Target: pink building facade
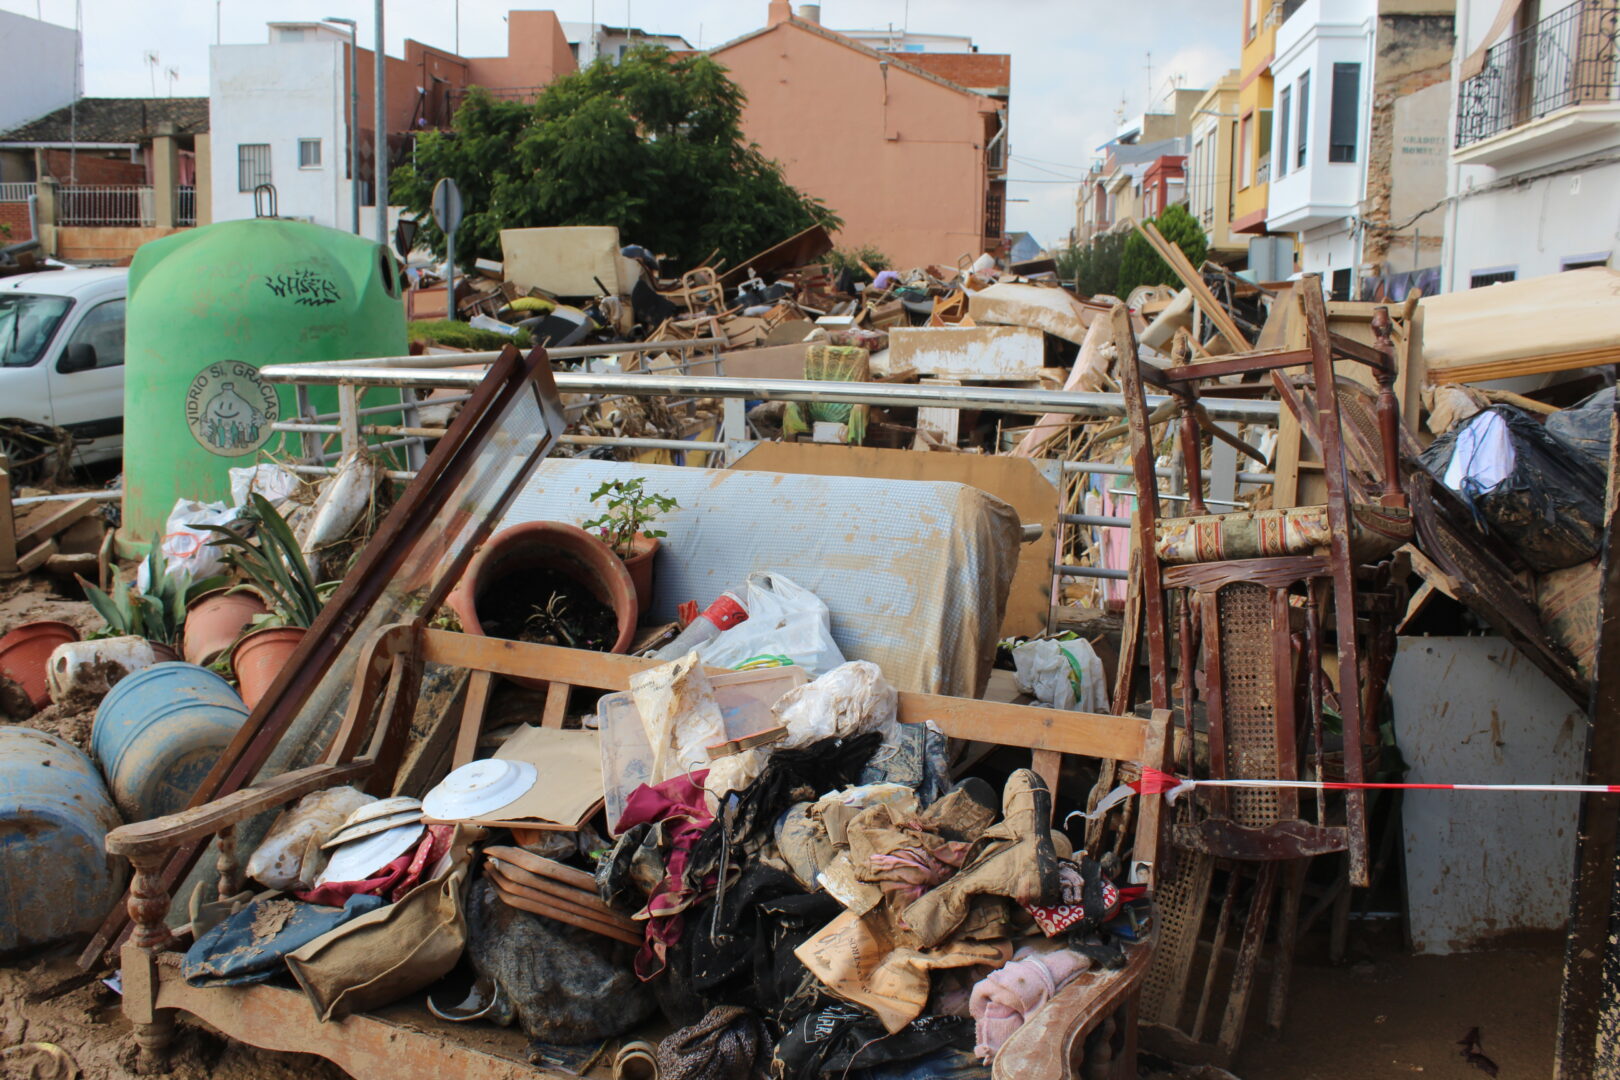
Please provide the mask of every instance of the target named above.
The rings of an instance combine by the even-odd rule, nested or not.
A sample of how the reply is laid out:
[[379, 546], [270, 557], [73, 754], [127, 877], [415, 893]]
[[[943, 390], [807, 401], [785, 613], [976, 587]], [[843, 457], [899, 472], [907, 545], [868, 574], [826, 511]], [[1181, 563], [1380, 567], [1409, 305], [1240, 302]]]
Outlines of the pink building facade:
[[1005, 102], [970, 90], [891, 53], [878, 52], [792, 13], [786, 0], [770, 0], [767, 26], [711, 51], [748, 96], [743, 125], [749, 137], [782, 166], [791, 185], [825, 202], [844, 222], [836, 242], [842, 247], [874, 246], [901, 268], [932, 263], [954, 265], [960, 256], [1001, 246]]

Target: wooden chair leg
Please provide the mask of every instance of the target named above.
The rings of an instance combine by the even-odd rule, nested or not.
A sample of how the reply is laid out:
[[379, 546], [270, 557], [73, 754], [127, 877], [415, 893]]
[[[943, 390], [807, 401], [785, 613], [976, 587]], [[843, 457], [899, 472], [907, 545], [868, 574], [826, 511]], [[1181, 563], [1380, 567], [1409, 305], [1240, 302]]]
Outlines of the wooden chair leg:
[[1280, 1032], [1286, 1014], [1292, 967], [1296, 950], [1301, 899], [1306, 875], [1310, 863], [1309, 859], [1292, 860], [1287, 868], [1278, 919], [1276, 956], [1268, 999], [1267, 1026], [1273, 1032]]
[[134, 874], [127, 905], [134, 928], [131, 937], [121, 950], [120, 967], [124, 990], [123, 1008], [132, 1025], [137, 1051], [134, 1071], [143, 1076], [168, 1071], [167, 1051], [173, 1037], [175, 1019], [174, 1010], [156, 1008], [158, 992], [157, 956], [171, 938], [165, 922], [170, 900], [163, 883], [162, 873], [165, 860], [162, 855], [133, 858]]
[[1259, 862], [1254, 890], [1234, 971], [1228, 1003], [1217, 1042], [1221, 1050], [1228, 1055], [1234, 1054], [1241, 1042], [1257, 966], [1269, 923], [1270, 909], [1276, 890], [1276, 881], [1279, 863], [1273, 861]]

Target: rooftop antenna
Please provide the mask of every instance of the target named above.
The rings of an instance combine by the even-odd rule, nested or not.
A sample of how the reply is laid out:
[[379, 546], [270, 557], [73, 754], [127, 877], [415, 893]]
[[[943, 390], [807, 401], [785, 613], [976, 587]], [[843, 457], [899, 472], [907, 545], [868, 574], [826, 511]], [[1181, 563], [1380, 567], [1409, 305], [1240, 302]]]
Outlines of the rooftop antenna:
[[157, 51], [147, 50], [143, 56], [143, 61], [149, 68], [149, 73], [151, 81], [151, 97], [156, 98], [156, 80], [157, 70], [160, 63], [160, 57]]
[[1149, 97], [1146, 111], [1150, 113], [1154, 105], [1154, 87], [1152, 75], [1152, 67], [1151, 50], [1145, 52], [1146, 61], [1145, 66], [1147, 77], [1147, 86]]
[[179, 71], [177, 67], [170, 67], [166, 68], [165, 75], [167, 82], [167, 92], [169, 97], [174, 97], [174, 85], [179, 77]]

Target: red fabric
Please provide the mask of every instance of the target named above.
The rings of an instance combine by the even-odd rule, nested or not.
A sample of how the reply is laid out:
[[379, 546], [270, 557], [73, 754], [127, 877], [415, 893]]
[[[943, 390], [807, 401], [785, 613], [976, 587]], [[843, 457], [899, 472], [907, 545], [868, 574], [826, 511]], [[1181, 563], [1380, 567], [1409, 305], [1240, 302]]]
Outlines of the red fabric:
[[383, 895], [395, 903], [409, 890], [422, 882], [449, 849], [454, 825], [429, 825], [414, 848], [402, 854], [370, 878], [346, 882], [328, 882], [309, 891], [293, 894], [299, 900], [341, 908], [349, 896], [356, 895]]
[[699, 770], [650, 786], [643, 784], [630, 793], [615, 831], [620, 835], [637, 825], [666, 822], [665, 835], [671, 847], [665, 859], [666, 876], [655, 889], [641, 915], [647, 918], [644, 944], [634, 961], [635, 972], [644, 981], [654, 978], [665, 967], [668, 948], [679, 943], [684, 927], [684, 911], [711, 883], [690, 883], [685, 875], [692, 847], [712, 822], [703, 786], [709, 770]]

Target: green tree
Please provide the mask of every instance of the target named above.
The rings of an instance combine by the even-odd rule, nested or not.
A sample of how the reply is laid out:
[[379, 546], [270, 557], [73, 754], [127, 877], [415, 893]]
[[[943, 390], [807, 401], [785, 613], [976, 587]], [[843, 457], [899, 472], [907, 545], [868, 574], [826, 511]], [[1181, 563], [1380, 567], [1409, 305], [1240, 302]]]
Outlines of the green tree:
[[1112, 294], [1119, 277], [1120, 263], [1126, 239], [1123, 233], [1106, 233], [1094, 237], [1090, 244], [1082, 249], [1076, 265], [1076, 291], [1085, 296]]
[[711, 57], [702, 54], [677, 58], [661, 47], [632, 49], [617, 66], [604, 60], [555, 81], [532, 103], [501, 101], [475, 88], [455, 115], [453, 131], [423, 133], [417, 140], [413, 163], [395, 173], [392, 188], [399, 202], [423, 222], [422, 241], [442, 255], [444, 239], [429, 218], [432, 187], [442, 176], [456, 179], [467, 211], [457, 235], [457, 259], [500, 258], [499, 231], [509, 228], [578, 225], [617, 225], [622, 239], [671, 256], [679, 267], [694, 266], [714, 253], [734, 263], [817, 222], [835, 229], [841, 222], [826, 206], [789, 186], [779, 167], [744, 137], [740, 122], [745, 96]]
[[[1117, 294], [1122, 300], [1139, 285], [1181, 285], [1180, 279], [1140, 233], [1133, 230], [1125, 243], [1119, 269]], [[1167, 208], [1158, 219], [1149, 219], [1167, 241], [1180, 249], [1194, 267], [1201, 266], [1207, 255], [1207, 239], [1201, 227], [1184, 205], [1177, 204]]]

